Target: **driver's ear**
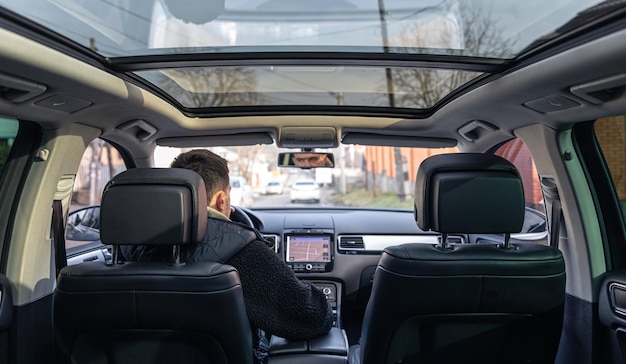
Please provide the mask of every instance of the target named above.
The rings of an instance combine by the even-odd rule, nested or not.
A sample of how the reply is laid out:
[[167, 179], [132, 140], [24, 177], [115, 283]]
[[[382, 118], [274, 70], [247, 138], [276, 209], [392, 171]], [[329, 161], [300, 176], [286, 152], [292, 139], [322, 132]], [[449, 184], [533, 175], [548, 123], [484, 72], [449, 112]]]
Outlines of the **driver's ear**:
[[214, 196], [213, 200], [215, 201], [213, 206], [212, 207], [219, 211], [223, 211], [225, 206], [227, 202], [226, 199], [226, 195], [224, 191], [218, 191]]

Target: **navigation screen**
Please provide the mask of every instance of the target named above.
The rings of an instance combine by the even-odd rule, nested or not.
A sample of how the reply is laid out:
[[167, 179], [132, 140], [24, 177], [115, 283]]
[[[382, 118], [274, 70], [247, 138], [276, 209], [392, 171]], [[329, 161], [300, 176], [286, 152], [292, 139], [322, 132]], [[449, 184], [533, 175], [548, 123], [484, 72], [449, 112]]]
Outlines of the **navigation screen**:
[[330, 236], [315, 236], [307, 235], [305, 236], [287, 236], [287, 262], [330, 262]]

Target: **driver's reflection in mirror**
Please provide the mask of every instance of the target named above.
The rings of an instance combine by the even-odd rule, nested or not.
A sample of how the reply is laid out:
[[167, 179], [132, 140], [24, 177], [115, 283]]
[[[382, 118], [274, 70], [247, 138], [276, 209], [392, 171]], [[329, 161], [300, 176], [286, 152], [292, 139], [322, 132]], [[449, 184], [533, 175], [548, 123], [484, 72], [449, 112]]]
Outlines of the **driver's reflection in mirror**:
[[328, 158], [326, 154], [308, 153], [297, 153], [292, 156], [292, 161], [295, 166], [308, 168], [315, 167], [331, 167], [332, 165], [331, 161]]

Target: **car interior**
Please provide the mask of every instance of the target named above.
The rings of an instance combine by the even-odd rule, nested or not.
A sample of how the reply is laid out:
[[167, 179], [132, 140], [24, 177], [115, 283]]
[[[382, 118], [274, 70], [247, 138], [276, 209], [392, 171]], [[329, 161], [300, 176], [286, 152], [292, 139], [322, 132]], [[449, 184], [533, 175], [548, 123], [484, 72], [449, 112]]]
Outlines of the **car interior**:
[[[207, 192], [201, 177], [193, 171], [169, 167], [177, 154], [194, 149], [208, 149], [229, 161], [232, 221], [252, 227], [267, 246], [301, 280], [309, 281], [324, 294], [333, 311], [333, 329], [311, 340], [289, 340], [270, 333], [267, 363], [552, 363], [626, 363], [626, 23], [626, 1], [377, 0], [373, 1], [183, 0], [0, 0], [0, 363], [254, 363], [251, 332], [238, 270], [222, 262], [186, 262], [180, 258], [181, 246], [194, 246], [206, 236]], [[167, 246], [175, 263], [122, 261], [119, 246]]]

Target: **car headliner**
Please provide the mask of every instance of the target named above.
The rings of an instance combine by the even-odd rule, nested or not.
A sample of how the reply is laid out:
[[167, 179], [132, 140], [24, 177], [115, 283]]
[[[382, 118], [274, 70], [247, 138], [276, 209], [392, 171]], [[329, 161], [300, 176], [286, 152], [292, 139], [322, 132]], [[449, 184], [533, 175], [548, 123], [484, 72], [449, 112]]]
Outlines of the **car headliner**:
[[[416, 8], [412, 1], [364, 4], [350, 28], [368, 23], [377, 39], [360, 38], [348, 31], [335, 37], [313, 37], [303, 45], [301, 39], [282, 38], [285, 43], [265, 37], [256, 43], [243, 36], [231, 44], [176, 44], [175, 48], [154, 41], [155, 36], [129, 26], [138, 17], [153, 24], [159, 19], [176, 23], [182, 32], [193, 33], [199, 26], [191, 21], [179, 21], [167, 12], [160, 14], [169, 2], [158, 1], [139, 12], [108, 1], [89, 6], [67, 1], [40, 2], [41, 7], [8, 0], [0, 2], [4, 16], [15, 21], [5, 26], [21, 35], [1, 29], [0, 59], [5, 77], [29, 75], [33, 88], [49, 86], [57, 99], [33, 109], [27, 101], [8, 106], [7, 113], [25, 119], [32, 119], [54, 128], [79, 122], [102, 130], [101, 138], [125, 147], [137, 164], [149, 165], [154, 145], [191, 146], [244, 145], [282, 143], [284, 127], [330, 127], [335, 130], [334, 143], [437, 147], [458, 146], [460, 150], [481, 151], [513, 137], [514, 131], [539, 121], [556, 129], [566, 128], [573, 123], [623, 111], [623, 107], [609, 103], [600, 112], [595, 105], [577, 100], [569, 90], [623, 72], [621, 61], [626, 55], [623, 30], [597, 43], [623, 19], [624, 6], [585, 8], [596, 2], [579, 1], [506, 3], [477, 1], [468, 6], [455, 1], [433, 2]], [[195, 107], [185, 105], [155, 80], [175, 69], [199, 69], [209, 73], [226, 71], [234, 66], [275, 74], [292, 72], [300, 84], [309, 72], [315, 77], [328, 72], [338, 72], [342, 69], [386, 69], [391, 79], [405, 71], [448, 71], [468, 75], [466, 79], [423, 108], [411, 107], [392, 101], [378, 105], [317, 103], [307, 92], [296, 102], [255, 104], [245, 99], [240, 103]], [[226, 12], [201, 27], [222, 34], [224, 24], [242, 24], [242, 35], [251, 23], [267, 28], [270, 24], [290, 28], [296, 25], [330, 27], [346, 21], [345, 16], [326, 14], [311, 3], [299, 10], [278, 2], [235, 2], [226, 2]], [[433, 19], [454, 19], [466, 42], [479, 27], [462, 28], [471, 15], [482, 15], [478, 10], [495, 20], [495, 28], [510, 42], [509, 52], [494, 54], [497, 46], [481, 52], [460, 41], [448, 28], [427, 23]], [[445, 35], [448, 41], [406, 44], [383, 33], [401, 26], [416, 26]], [[340, 83], [321, 86], [326, 97], [348, 99]], [[564, 100], [573, 102], [573, 106], [544, 112], [533, 108], [533, 103], [554, 104]], [[229, 92], [204, 84], [192, 93], [208, 97]], [[119, 20], [105, 24], [92, 16], [99, 10]], [[392, 85], [378, 95], [402, 96], [403, 91]], [[297, 82], [278, 91], [294, 94]], [[311, 134], [311, 128], [302, 128], [304, 139]], [[75, 105], [70, 111], [53, 105]], [[537, 10], [547, 15], [537, 20]], [[119, 39], [115, 49], [110, 42]]]

